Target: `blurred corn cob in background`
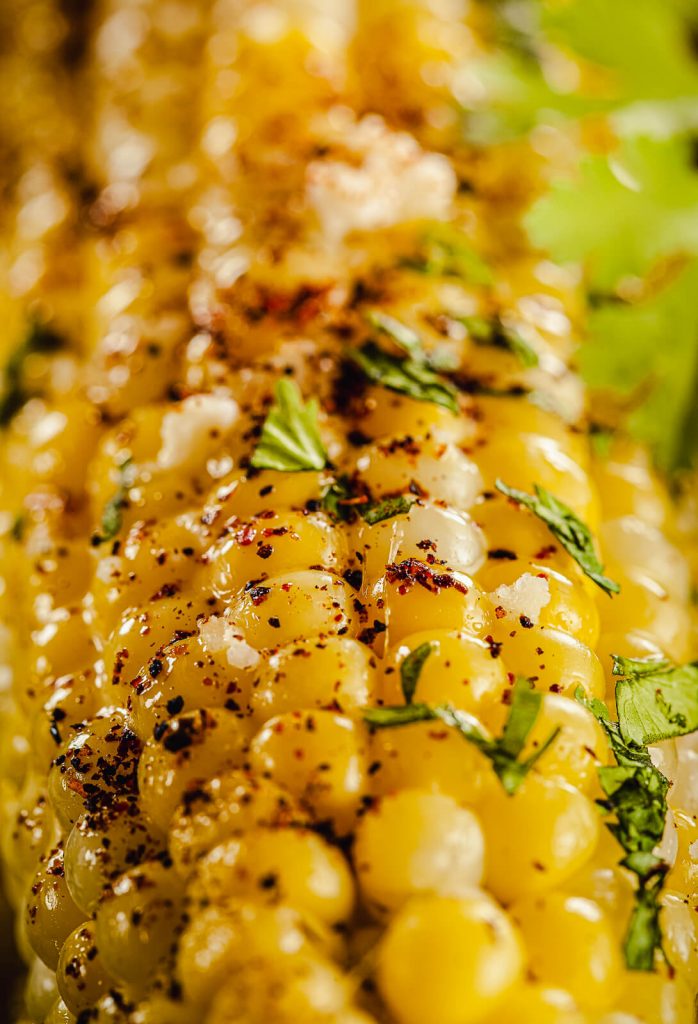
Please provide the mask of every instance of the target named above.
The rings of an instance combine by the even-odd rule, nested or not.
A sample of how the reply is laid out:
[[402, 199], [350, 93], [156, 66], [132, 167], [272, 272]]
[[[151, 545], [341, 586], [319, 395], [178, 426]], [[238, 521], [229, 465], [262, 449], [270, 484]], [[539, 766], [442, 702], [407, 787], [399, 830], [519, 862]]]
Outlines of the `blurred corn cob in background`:
[[[1, 843], [5, 882], [27, 975], [14, 1021], [155, 1024], [693, 1024], [698, 975], [696, 899], [698, 671], [696, 667], [695, 530], [690, 482], [678, 511], [646, 448], [619, 426], [623, 400], [590, 405], [574, 363], [587, 316], [584, 277], [572, 251], [557, 263], [532, 246], [521, 219], [532, 200], [540, 236], [549, 182], [574, 168], [583, 144], [604, 160], [617, 130], [604, 108], [583, 121], [539, 125], [527, 138], [475, 139], [487, 79], [475, 75], [501, 29], [500, 6], [446, 0], [357, 3], [314, 0], [98, 0], [87, 9], [20, 0], [0, 58], [3, 109], [4, 383], [0, 396], [2, 621]], [[603, 281], [612, 312], [692, 273], [683, 245], [658, 254], [648, 283]], [[576, 73], [604, 93], [585, 61], [560, 52], [557, 72]]]

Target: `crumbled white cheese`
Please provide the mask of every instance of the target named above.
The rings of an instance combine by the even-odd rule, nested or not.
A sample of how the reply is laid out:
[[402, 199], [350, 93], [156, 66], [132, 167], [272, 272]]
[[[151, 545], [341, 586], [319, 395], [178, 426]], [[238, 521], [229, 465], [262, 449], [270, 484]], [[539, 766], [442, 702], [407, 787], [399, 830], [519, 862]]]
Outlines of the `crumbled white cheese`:
[[383, 228], [419, 219], [443, 219], [448, 217], [457, 186], [456, 175], [450, 163], [443, 155], [422, 150], [414, 138], [407, 133], [390, 131], [380, 117], [370, 116], [351, 126], [342, 134], [342, 144], [362, 159], [359, 164], [330, 160], [317, 160], [309, 164], [306, 176], [306, 198], [318, 217], [325, 237], [330, 241], [338, 241], [352, 231]]
[[243, 669], [254, 668], [260, 660], [260, 656], [257, 650], [247, 643], [244, 636], [232, 622], [223, 616], [212, 615], [199, 623], [199, 635], [206, 648], [212, 653], [226, 651], [228, 664], [236, 668]]
[[497, 607], [501, 607], [509, 616], [514, 617], [524, 616], [534, 624], [538, 622], [542, 609], [549, 603], [551, 598], [549, 584], [547, 579], [529, 573], [525, 573], [510, 585], [503, 584], [496, 588], [490, 596]]
[[186, 398], [175, 408], [164, 415], [161, 427], [161, 447], [157, 457], [158, 466], [163, 469], [170, 469], [197, 461], [204, 462], [210, 448], [212, 440], [231, 428], [238, 416], [238, 405], [230, 396], [219, 394], [198, 394]]

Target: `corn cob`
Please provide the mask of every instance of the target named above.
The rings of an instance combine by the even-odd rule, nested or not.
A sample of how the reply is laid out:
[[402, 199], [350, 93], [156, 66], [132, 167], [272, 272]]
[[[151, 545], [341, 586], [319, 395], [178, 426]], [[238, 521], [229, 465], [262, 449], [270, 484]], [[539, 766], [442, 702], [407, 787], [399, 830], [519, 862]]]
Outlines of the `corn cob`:
[[[690, 569], [672, 503], [645, 450], [620, 436], [602, 458], [588, 444], [584, 390], [571, 366], [584, 313], [578, 275], [531, 254], [518, 226], [521, 202], [568, 155], [556, 151], [542, 168], [531, 158], [513, 189], [507, 151], [473, 152], [456, 138], [454, 111], [465, 59], [480, 48], [483, 16], [456, 3], [360, 3], [112, 0], [96, 6], [81, 79], [94, 98], [82, 159], [94, 189], [84, 197], [75, 283], [87, 312], [79, 333], [50, 305], [45, 323], [63, 339], [59, 353], [30, 352], [20, 370], [21, 395], [0, 437], [4, 712], [0, 748], [4, 877], [27, 975], [19, 1021], [52, 1024], [514, 1024], [693, 1024], [697, 985], [695, 735], [656, 742], [642, 763], [643, 785], [672, 786], [639, 840], [647, 871], [605, 827], [593, 801], [606, 801], [618, 740], [594, 701], [613, 701], [612, 655], [622, 655], [640, 680], [696, 657]], [[663, 951], [632, 948], [653, 928], [659, 899]], [[39, 281], [34, 292], [11, 297], [21, 316], [51, 289]], [[58, 276], [73, 270], [57, 245], [46, 262]]]

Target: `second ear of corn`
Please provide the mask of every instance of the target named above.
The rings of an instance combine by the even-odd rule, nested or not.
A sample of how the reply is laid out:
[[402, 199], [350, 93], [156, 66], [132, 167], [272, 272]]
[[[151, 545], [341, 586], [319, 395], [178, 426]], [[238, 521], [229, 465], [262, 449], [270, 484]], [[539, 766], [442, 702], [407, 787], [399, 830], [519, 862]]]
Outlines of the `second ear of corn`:
[[[621, 953], [635, 886], [595, 806], [598, 767], [611, 759], [602, 730], [574, 693], [605, 699], [612, 691], [609, 655], [695, 657], [689, 570], [669, 499], [645, 452], [624, 439], [596, 458], [583, 431], [584, 391], [569, 367], [581, 316], [577, 277], [528, 251], [516, 226], [520, 201], [541, 174], [536, 160], [510, 151], [470, 154], [454, 139], [458, 68], [480, 48], [480, 18], [457, 3], [341, 4], [108, 0], [96, 4], [77, 71], [64, 65], [69, 26], [52, 3], [20, 0], [13, 53], [0, 57], [3, 82], [21, 56], [28, 82], [51, 74], [69, 133], [47, 124], [28, 134], [31, 88], [8, 135], [2, 224], [7, 243], [6, 360], [36, 320], [61, 337], [59, 350], [24, 353], [19, 401], [0, 438], [2, 608], [1, 843], [5, 882], [27, 975], [14, 1020], [50, 1024], [388, 1024], [692, 1024], [698, 976], [696, 747], [693, 739], [663, 742], [652, 754], [672, 782], [664, 855], [670, 865], [660, 912], [666, 956], [649, 974], [628, 971]], [[501, 735], [516, 677], [528, 678], [544, 698], [525, 755], [556, 737], [512, 796], [483, 752], [433, 720], [381, 731], [366, 724], [365, 709], [404, 704], [400, 668], [424, 644], [430, 645], [413, 700], [462, 710], [489, 736]], [[403, 358], [375, 314], [414, 331], [429, 358], [462, 385], [451, 407], [410, 397], [363, 378], [346, 353], [370, 341]], [[280, 378], [295, 381], [305, 402], [316, 397], [325, 468], [289, 472], [250, 468]], [[527, 491], [541, 484], [591, 527], [620, 595], [610, 598], [595, 587], [537, 517], [496, 490], [496, 480]], [[344, 476], [363, 502], [403, 498], [399, 513], [375, 523], [333, 515], [323, 497]], [[481, 323], [501, 323], [536, 355], [533, 364], [482, 337]], [[444, 263], [444, 224], [464, 242], [470, 270]], [[66, 151], [84, 176], [66, 174]]]

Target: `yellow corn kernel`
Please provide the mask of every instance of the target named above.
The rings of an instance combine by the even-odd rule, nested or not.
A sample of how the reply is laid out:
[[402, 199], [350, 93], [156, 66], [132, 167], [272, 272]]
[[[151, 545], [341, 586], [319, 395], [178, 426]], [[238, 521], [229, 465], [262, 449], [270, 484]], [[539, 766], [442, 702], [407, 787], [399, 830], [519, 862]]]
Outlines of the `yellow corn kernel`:
[[446, 702], [485, 720], [496, 716], [497, 707], [503, 705], [504, 697], [511, 685], [501, 658], [493, 657], [492, 647], [482, 639], [465, 633], [452, 633], [437, 629], [408, 635], [387, 654], [383, 662], [383, 680], [379, 691], [382, 703], [393, 706], [404, 702], [399, 668], [410, 653], [425, 644], [430, 644], [430, 653], [421, 670], [414, 695], [414, 700], [435, 704]]
[[515, 989], [498, 1009], [493, 1017], [486, 1020], [486, 1024], [588, 1024], [589, 1018], [581, 1011], [568, 991], [539, 984], [529, 983]]
[[109, 984], [109, 977], [103, 964], [97, 947], [94, 922], [87, 921], [68, 936], [61, 949], [56, 975], [60, 994], [69, 1010], [76, 1015], [91, 1008], [99, 999]]
[[378, 981], [382, 994], [399, 1024], [422, 1024], [426, 1020], [439, 1024], [469, 1024], [479, 1021], [499, 1004], [521, 976], [524, 956], [520, 939], [508, 916], [492, 901], [483, 895], [477, 894], [461, 899], [422, 897], [409, 902], [391, 922], [379, 950]]
[[376, 659], [365, 646], [352, 638], [332, 636], [302, 639], [273, 652], [259, 664], [250, 688], [249, 703], [255, 717], [260, 722], [291, 711], [295, 708], [332, 708], [342, 713], [354, 713], [371, 703], [376, 691]]
[[385, 797], [367, 810], [358, 826], [353, 854], [358, 879], [365, 901], [380, 915], [396, 910], [411, 896], [430, 894], [441, 896], [458, 896], [479, 885], [483, 874], [484, 841], [478, 821], [474, 814], [446, 795], [405, 789], [399, 793]]
[[511, 906], [511, 913], [525, 940], [528, 956], [528, 968], [532, 977], [545, 985], [565, 987], [583, 1009], [597, 1012], [611, 1007], [620, 991], [622, 982], [622, 961], [616, 934], [600, 908], [590, 900], [554, 892], [548, 892], [529, 896]]
[[513, 796], [509, 796], [503, 787], [495, 788], [476, 807], [486, 838], [485, 883], [499, 899], [509, 902], [524, 895], [544, 892], [562, 884], [593, 855], [598, 839], [600, 828], [598, 812], [590, 800], [573, 787], [530, 773]]
[[95, 922], [96, 943], [106, 970], [114, 979], [139, 986], [146, 983], [160, 964], [170, 954], [182, 916], [182, 891], [174, 872], [161, 861], [151, 861], [129, 871], [119, 877], [105, 894], [96, 911]]
[[361, 805], [361, 795], [366, 785], [367, 730], [349, 718], [326, 710], [308, 711], [291, 712], [270, 719], [251, 741], [250, 762], [254, 770], [282, 785], [303, 804], [311, 809], [318, 820], [330, 819], [341, 834], [352, 828]]
[[249, 829], [263, 826], [270, 827], [308, 823], [308, 816], [288, 792], [268, 779], [257, 777], [250, 772], [232, 771], [214, 777], [192, 792], [186, 794], [171, 822], [168, 835], [169, 850], [178, 871], [182, 877], [188, 877], [195, 870], [197, 861], [225, 839], [246, 833]]
[[54, 972], [57, 966], [61, 948], [68, 935], [85, 920], [85, 916], [73, 901], [66, 885], [63, 862], [63, 846], [59, 844], [42, 855], [38, 869], [25, 897], [24, 908], [24, 923], [26, 939], [34, 952]]
[[241, 767], [245, 759], [246, 729], [238, 716], [228, 709], [205, 708], [175, 716], [159, 728], [156, 735], [144, 744], [138, 767], [138, 785], [142, 809], [162, 831], [166, 831], [176, 808], [187, 791], [226, 768]]
[[195, 876], [189, 887], [190, 898], [225, 905], [229, 898], [252, 900], [269, 905], [284, 903], [309, 916], [330, 925], [346, 920], [351, 914], [354, 904], [354, 882], [345, 860], [336, 848], [327, 843], [315, 832], [295, 828], [282, 830], [254, 829], [243, 836], [226, 840], [215, 847], [198, 863]]

